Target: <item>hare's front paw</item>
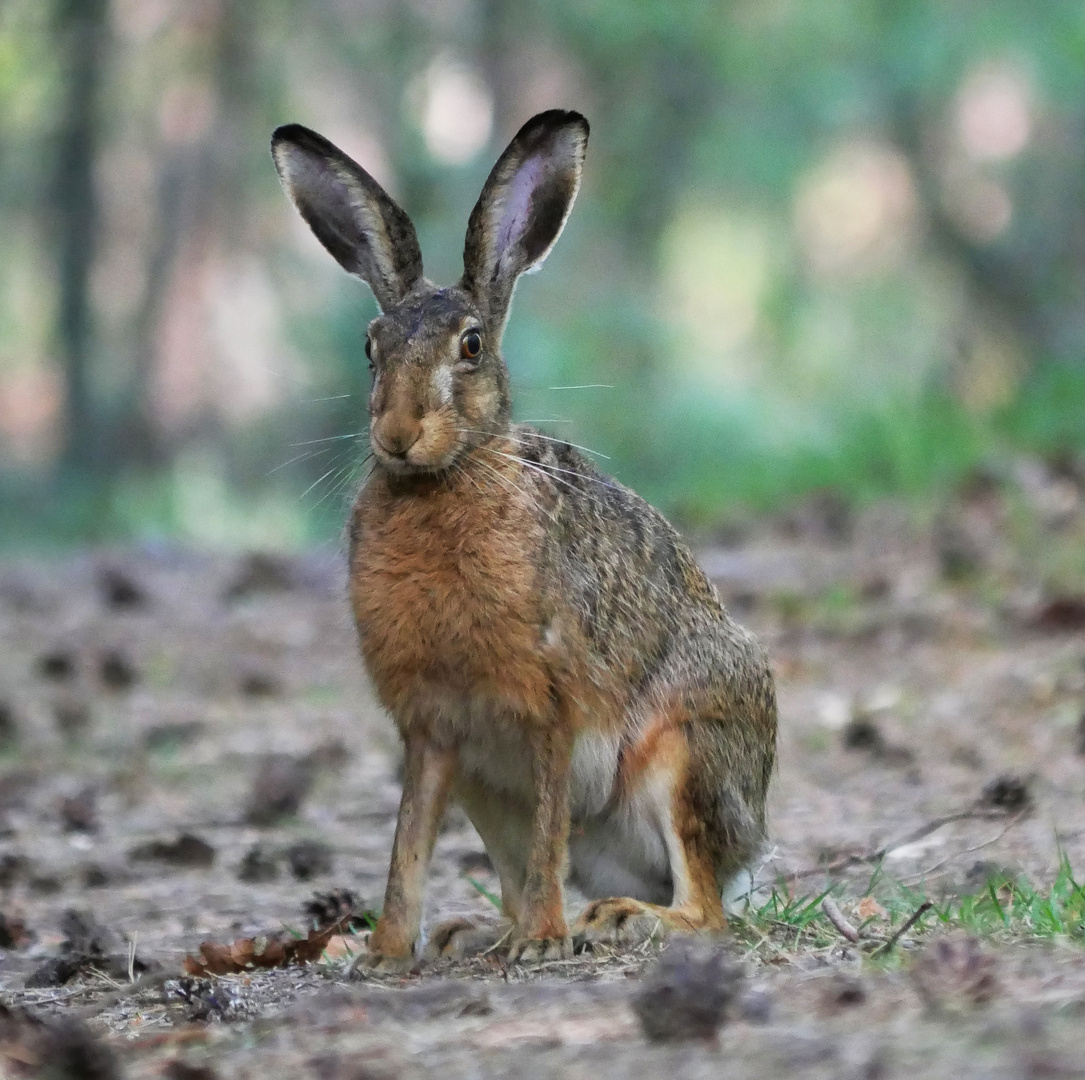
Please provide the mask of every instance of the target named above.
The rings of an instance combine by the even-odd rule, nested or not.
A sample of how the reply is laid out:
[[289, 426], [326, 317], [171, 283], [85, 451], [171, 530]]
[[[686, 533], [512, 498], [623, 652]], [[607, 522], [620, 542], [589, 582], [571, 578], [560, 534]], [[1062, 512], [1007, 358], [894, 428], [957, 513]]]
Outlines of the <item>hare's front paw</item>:
[[423, 957], [427, 961], [442, 959], [458, 960], [488, 952], [502, 944], [512, 933], [512, 923], [506, 920], [491, 920], [458, 918], [445, 921], [434, 927], [427, 942]]
[[517, 936], [513, 938], [508, 955], [509, 962], [526, 964], [571, 958], [573, 954], [572, 938], [566, 935], [559, 937], [544, 937], [538, 938]]
[[573, 927], [573, 935], [577, 943], [635, 945], [651, 940], [662, 940], [671, 928], [660, 909], [648, 904], [629, 898], [611, 898], [591, 902], [583, 911]]
[[398, 956], [386, 955], [370, 951], [358, 956], [349, 969], [348, 976], [349, 980], [362, 980], [371, 975], [403, 975], [410, 971], [415, 965], [414, 955]]

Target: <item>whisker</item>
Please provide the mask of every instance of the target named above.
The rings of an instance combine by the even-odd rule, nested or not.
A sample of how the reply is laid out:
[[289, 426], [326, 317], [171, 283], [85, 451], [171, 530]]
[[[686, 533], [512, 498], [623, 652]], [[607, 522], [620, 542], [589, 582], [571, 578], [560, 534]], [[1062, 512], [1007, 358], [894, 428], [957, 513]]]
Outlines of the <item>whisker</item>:
[[481, 459], [475, 458], [475, 463], [489, 472], [505, 486], [513, 492], [526, 498], [535, 509], [539, 509], [537, 502], [531, 494], [517, 485], [497, 469]]
[[482, 495], [483, 493], [482, 488], [462, 463], [458, 462], [453, 462], [451, 468], [453, 475], [463, 477]]
[[553, 386], [547, 387], [544, 389], [555, 391], [590, 389], [602, 388], [611, 389], [616, 387], [612, 384], [582, 384], [576, 385]]
[[307, 399], [309, 403], [315, 403], [347, 399], [352, 397], [355, 395], [348, 393], [344, 394], [334, 395], [309, 399]]
[[298, 498], [299, 502], [314, 489], [318, 486], [331, 475], [337, 471], [337, 467], [335, 466], [329, 469], [320, 477], [305, 489]]
[[494, 455], [515, 461], [525, 468], [532, 471], [550, 481], [565, 485], [571, 491], [577, 490], [571, 482], [559, 476], [555, 476], [541, 468], [538, 463], [528, 461], [519, 457], [492, 450], [485, 447], [479, 447], [483, 450]]
[[[609, 456], [591, 449], [582, 445], [573, 443], [567, 440], [547, 436], [539, 432], [533, 432], [534, 436], [549, 442], [568, 445], [600, 458], [607, 460], [611, 460]], [[455, 430], [464, 433], [491, 434], [479, 429], [464, 429], [460, 428]]]
[[492, 453], [518, 461], [525, 465], [532, 466], [537, 466], [550, 472], [568, 475], [591, 481], [609, 489], [613, 489], [613, 484], [597, 477], [574, 470], [566, 469], [543, 462], [530, 462], [518, 456], [505, 453], [501, 451], [492, 450], [486, 447], [479, 447]]
[[327, 447], [321, 450], [305, 452], [290, 459], [271, 469], [266, 475], [269, 476], [278, 471], [290, 465], [303, 460], [308, 460], [332, 451], [335, 447]]
[[311, 440], [290, 444], [294, 447], [306, 446], [348, 439], [356, 439], [364, 437], [368, 434], [367, 430], [360, 432], [334, 436]]
[[323, 503], [335, 495], [340, 494], [353, 479], [355, 475], [354, 465], [349, 465], [340, 470], [337, 479], [323, 496], [313, 505], [312, 509], [315, 510], [320, 507]]

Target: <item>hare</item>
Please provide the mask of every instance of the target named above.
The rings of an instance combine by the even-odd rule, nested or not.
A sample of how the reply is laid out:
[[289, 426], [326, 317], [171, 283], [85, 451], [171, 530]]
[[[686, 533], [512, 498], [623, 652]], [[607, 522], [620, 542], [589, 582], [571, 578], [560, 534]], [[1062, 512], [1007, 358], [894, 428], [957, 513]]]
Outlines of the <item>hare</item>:
[[[774, 763], [777, 719], [773, 679], [765, 655], [752, 636], [730, 619], [711, 583], [669, 523], [635, 493], [604, 475], [570, 445], [510, 421], [509, 374], [499, 348], [518, 276], [539, 267], [559, 237], [578, 192], [589, 127], [579, 113], [551, 110], [529, 119], [498, 159], [468, 220], [462, 279], [442, 289], [425, 279], [415, 230], [406, 214], [364, 170], [323, 137], [297, 124], [276, 129], [271, 149], [284, 188], [317, 237], [343, 267], [369, 284], [383, 313], [369, 324], [365, 349], [372, 374], [369, 438], [376, 466], [354, 502], [349, 525], [350, 595], [364, 661], [380, 700], [393, 717], [405, 748], [405, 773], [383, 909], [362, 964], [380, 970], [404, 970], [417, 962], [428, 864], [447, 801], [457, 799], [478, 831], [499, 877], [510, 961], [531, 962], [571, 955], [573, 941], [625, 942], [662, 930], [719, 930], [727, 925], [720, 891], [747, 867], [764, 841], [766, 793]], [[475, 927], [460, 921], [431, 933], [427, 954], [456, 954], [478, 939]], [[592, 900], [569, 931], [563, 887], [568, 877]]]

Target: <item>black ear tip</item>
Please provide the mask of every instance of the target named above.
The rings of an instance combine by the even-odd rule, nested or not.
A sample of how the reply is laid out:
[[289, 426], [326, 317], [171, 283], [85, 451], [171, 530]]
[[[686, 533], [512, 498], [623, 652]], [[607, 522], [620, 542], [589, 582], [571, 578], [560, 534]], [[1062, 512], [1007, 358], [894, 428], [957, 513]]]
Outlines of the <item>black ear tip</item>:
[[297, 146], [303, 149], [325, 151], [329, 148], [334, 149], [321, 135], [300, 124], [292, 123], [277, 127], [272, 134], [271, 147], [273, 155], [279, 146], [286, 144]]
[[552, 109], [535, 115], [525, 123], [519, 134], [520, 138], [537, 135], [571, 127], [579, 128], [585, 141], [589, 137], [590, 129], [588, 121], [581, 113], [572, 110]]
[[290, 123], [292, 124], [281, 125], [276, 128], [272, 135], [272, 146], [284, 141], [289, 141], [297, 137], [298, 133], [305, 130], [301, 125]]

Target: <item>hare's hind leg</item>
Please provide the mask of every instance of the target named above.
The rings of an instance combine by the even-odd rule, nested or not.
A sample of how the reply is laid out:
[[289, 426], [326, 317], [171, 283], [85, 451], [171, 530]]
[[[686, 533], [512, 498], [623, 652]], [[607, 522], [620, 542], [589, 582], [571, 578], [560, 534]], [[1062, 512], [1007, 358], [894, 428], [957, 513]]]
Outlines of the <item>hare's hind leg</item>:
[[[633, 747], [632, 757], [652, 754], [648, 761], [626, 763], [620, 780], [623, 790], [613, 816], [615, 824], [613, 847], [632, 845], [649, 831], [661, 840], [672, 889], [671, 903], [666, 905], [631, 896], [609, 897], [588, 903], [573, 927], [573, 938], [579, 942], [632, 944], [677, 931], [723, 929], [726, 925], [711, 844], [704, 843], [704, 828], [689, 797], [690, 754], [686, 736], [679, 726], [662, 720]], [[648, 882], [635, 891], [651, 896]]]
[[[771, 677], [759, 653], [738, 653], [738, 661], [725, 669], [676, 663], [666, 672], [668, 689], [655, 696], [661, 705], [623, 756], [618, 783], [619, 796], [613, 819], [624, 837], [648, 835], [653, 826], [665, 849], [672, 891], [670, 906], [646, 902], [650, 896], [606, 898], [590, 902], [574, 926], [574, 938], [589, 942], [632, 942], [671, 930], [686, 931], [722, 929], [727, 925], [720, 894], [723, 886], [751, 863], [763, 841], [765, 797], [775, 755], [776, 713]], [[693, 659], [714, 651], [709, 648], [685, 650]], [[634, 858], [633, 844], [623, 841], [630, 856]]]

